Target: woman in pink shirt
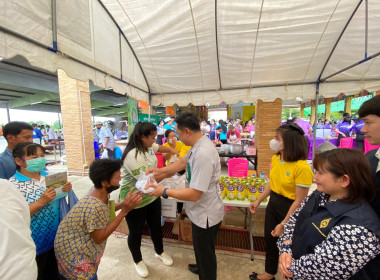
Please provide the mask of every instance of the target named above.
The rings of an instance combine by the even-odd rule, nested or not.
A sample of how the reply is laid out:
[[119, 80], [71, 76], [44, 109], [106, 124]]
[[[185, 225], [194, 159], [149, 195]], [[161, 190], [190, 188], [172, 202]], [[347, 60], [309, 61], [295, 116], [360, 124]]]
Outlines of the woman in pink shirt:
[[227, 142], [230, 144], [241, 144], [241, 137], [239, 129], [234, 127], [233, 125], [229, 125], [228, 127], [227, 138]]

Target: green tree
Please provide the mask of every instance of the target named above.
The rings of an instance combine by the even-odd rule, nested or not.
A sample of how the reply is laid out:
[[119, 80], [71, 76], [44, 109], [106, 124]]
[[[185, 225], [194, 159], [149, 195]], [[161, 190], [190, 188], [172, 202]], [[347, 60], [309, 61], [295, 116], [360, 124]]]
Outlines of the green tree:
[[300, 116], [300, 112], [299, 108], [284, 108], [282, 111], [282, 120], [286, 120], [290, 118], [298, 117]]

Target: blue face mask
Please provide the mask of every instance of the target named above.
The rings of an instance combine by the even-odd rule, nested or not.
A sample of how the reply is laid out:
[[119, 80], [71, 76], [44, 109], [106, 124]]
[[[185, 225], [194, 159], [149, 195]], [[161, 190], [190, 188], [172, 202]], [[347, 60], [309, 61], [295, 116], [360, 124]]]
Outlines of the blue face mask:
[[46, 163], [46, 161], [45, 157], [35, 158], [37, 159], [28, 160], [26, 161], [27, 165], [26, 170], [29, 172], [34, 173], [42, 171], [45, 167]]

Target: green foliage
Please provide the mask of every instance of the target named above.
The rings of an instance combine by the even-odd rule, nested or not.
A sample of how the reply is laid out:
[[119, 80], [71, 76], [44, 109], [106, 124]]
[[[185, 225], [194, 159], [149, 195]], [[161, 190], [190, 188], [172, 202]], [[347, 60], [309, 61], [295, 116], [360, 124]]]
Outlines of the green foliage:
[[60, 129], [62, 129], [62, 123], [61, 125], [57, 119], [52, 125], [43, 121], [36, 121], [38, 122], [29, 121], [28, 123], [31, 125], [35, 123], [38, 125], [44, 125], [46, 129], [47, 124], [48, 125], [56, 131]]
[[[282, 111], [282, 120], [286, 120], [290, 118], [291, 117], [291, 118], [298, 117], [300, 116], [300, 112], [299, 108], [284, 108]], [[290, 115], [291, 112], [291, 116]]]

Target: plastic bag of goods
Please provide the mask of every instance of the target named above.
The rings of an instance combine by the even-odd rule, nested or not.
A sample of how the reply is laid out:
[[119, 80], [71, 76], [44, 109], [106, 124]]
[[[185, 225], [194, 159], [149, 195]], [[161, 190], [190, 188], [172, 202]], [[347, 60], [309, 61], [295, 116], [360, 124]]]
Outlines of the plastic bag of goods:
[[219, 183], [219, 185], [221, 193], [223, 200], [226, 196], [225, 187], [225, 183], [224, 178], [221, 177]]
[[246, 196], [246, 191], [244, 187], [243, 182], [242, 180], [236, 180], [236, 196], [237, 200], [245, 200]]
[[174, 155], [174, 157], [173, 155], [169, 161], [169, 164], [173, 163], [179, 159], [177, 155]]
[[247, 196], [249, 201], [252, 202], [256, 201], [258, 197], [258, 193], [259, 194], [255, 184], [252, 180], [247, 186]]
[[225, 187], [226, 186], [225, 190], [227, 199], [230, 200], [235, 200], [236, 198], [236, 182], [233, 180], [228, 180], [227, 179]]
[[135, 185], [138, 190], [146, 194], [151, 192], [155, 189], [151, 187], [147, 189], [145, 189], [146, 185], [148, 185], [152, 184], [156, 185], [157, 183], [154, 177], [154, 173], [150, 173], [149, 175], [146, 175], [144, 170], [142, 169], [140, 169], [140, 173], [139, 178], [136, 183], [136, 185]]
[[185, 184], [186, 178], [185, 173], [184, 175], [177, 176], [179, 175], [175, 175], [171, 177], [163, 179], [159, 184], [166, 188], [175, 189], [180, 189], [185, 188]]

